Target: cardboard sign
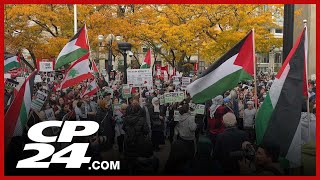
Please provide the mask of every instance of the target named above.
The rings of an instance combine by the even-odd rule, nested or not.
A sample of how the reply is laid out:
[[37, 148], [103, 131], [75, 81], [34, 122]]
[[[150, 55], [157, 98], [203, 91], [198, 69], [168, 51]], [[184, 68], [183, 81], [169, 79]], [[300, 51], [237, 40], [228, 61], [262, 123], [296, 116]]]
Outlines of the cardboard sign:
[[164, 94], [165, 102], [166, 103], [173, 103], [173, 101], [172, 94], [170, 93], [166, 93]]
[[39, 71], [42, 72], [49, 72], [54, 71], [53, 64], [53, 62], [46, 62], [42, 61], [44, 62], [39, 62]]
[[129, 85], [132, 85], [132, 87], [152, 87], [153, 85], [152, 69], [127, 69], [127, 81]]
[[52, 108], [48, 109], [44, 111], [46, 116], [48, 120], [56, 120], [54, 112]]
[[31, 104], [31, 108], [34, 110], [40, 111], [42, 107], [46, 100], [47, 96], [47, 94], [41, 91], [37, 91], [36, 96], [37, 97], [33, 100], [32, 100]]

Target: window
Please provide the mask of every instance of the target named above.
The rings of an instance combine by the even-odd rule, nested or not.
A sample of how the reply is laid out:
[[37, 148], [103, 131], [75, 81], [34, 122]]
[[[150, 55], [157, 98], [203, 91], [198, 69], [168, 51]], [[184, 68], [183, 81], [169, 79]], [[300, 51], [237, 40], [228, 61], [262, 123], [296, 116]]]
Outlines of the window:
[[279, 63], [282, 64], [282, 53], [281, 52], [277, 52], [276, 54], [275, 52], [275, 63]]
[[275, 33], [283, 33], [283, 30], [281, 29], [275, 29]]

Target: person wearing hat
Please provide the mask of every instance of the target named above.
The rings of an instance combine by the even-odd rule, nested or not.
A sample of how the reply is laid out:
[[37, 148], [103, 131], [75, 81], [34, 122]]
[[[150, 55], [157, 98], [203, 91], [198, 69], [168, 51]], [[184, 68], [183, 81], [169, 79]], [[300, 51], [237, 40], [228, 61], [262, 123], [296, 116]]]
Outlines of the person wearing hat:
[[237, 160], [231, 157], [230, 154], [232, 152], [241, 150], [242, 144], [244, 142], [248, 140], [248, 136], [245, 131], [240, 130], [236, 127], [237, 121], [236, 122], [236, 117], [233, 113], [229, 112], [223, 116], [223, 122], [225, 129], [223, 132], [217, 135], [213, 153], [213, 157], [220, 165], [223, 170], [222, 174], [231, 175], [238, 175], [239, 173], [239, 166]]
[[255, 110], [253, 101], [248, 101], [247, 103], [247, 107], [244, 111], [243, 122], [243, 129], [248, 133], [250, 141], [251, 142], [253, 143], [255, 139], [255, 135], [254, 126], [255, 122], [256, 108]]

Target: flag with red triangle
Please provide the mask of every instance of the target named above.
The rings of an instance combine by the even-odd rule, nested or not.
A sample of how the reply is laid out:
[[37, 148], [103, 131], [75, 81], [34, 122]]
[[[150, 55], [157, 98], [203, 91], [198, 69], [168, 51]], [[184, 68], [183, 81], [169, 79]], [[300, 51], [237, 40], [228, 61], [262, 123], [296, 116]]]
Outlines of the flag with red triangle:
[[145, 57], [144, 61], [141, 66], [140, 69], [146, 69], [151, 67], [151, 49], [149, 49]]
[[254, 74], [254, 31], [250, 31], [242, 40], [213, 64], [209, 67], [192, 83], [187, 86], [187, 92], [191, 95], [194, 102], [197, 103], [202, 103], [213, 98], [218, 95], [222, 95], [226, 91], [231, 89], [237, 86], [240, 81], [252, 79]]
[[89, 53], [89, 44], [87, 36], [87, 32], [86, 25], [84, 25], [78, 32], [64, 47], [61, 51], [59, 55], [56, 60], [55, 64], [55, 68], [56, 70], [63, 66], [76, 60], [88, 53]]
[[94, 60], [90, 60], [90, 67], [93, 74], [93, 75], [97, 77], [99, 75], [99, 71]]
[[95, 80], [94, 80], [89, 83], [91, 84], [89, 84], [81, 95], [80, 97], [82, 98], [87, 95], [89, 96], [93, 96], [94, 94], [98, 92], [99, 88], [99, 87], [96, 82]]
[[90, 62], [89, 57], [89, 53], [87, 53], [87, 54], [76, 61], [70, 66], [66, 72], [65, 77], [62, 81], [61, 84], [61, 89], [64, 89], [74, 85], [78, 84], [83, 81], [92, 77], [92, 75], [91, 70], [89, 66]]

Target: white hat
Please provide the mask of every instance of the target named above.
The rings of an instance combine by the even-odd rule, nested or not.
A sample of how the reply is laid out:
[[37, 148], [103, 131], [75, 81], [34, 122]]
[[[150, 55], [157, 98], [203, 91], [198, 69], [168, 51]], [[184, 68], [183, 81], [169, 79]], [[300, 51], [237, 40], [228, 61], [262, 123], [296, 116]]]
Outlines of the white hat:
[[253, 101], [247, 101], [248, 106], [249, 105], [253, 105], [254, 104]]
[[236, 118], [234, 114], [230, 112], [226, 113], [223, 117], [223, 122], [226, 128], [227, 127], [234, 127], [236, 124], [237, 123]]

